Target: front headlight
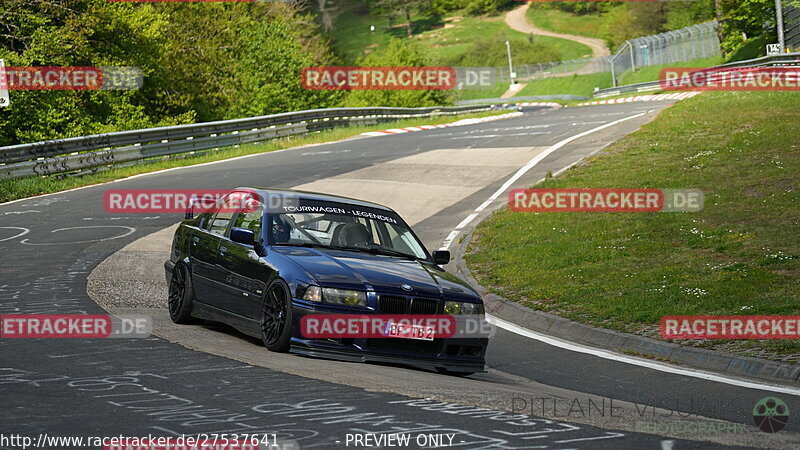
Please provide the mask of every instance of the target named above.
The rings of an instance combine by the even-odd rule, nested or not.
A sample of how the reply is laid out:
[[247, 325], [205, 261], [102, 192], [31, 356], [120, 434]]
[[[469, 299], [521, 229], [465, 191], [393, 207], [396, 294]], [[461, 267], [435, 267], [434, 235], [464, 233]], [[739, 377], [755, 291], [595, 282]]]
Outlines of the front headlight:
[[483, 314], [484, 312], [483, 304], [476, 303], [460, 302], [450, 301], [446, 301], [444, 311], [446, 314], [457, 315], [472, 315]]
[[355, 306], [366, 307], [366, 293], [362, 291], [340, 289], [334, 288], [323, 288], [323, 301], [327, 303], [338, 304], [349, 306]]
[[308, 286], [302, 298], [309, 301], [320, 302], [322, 301], [322, 291], [320, 287], [312, 285]]
[[366, 293], [362, 291], [331, 288], [321, 288], [318, 286], [309, 286], [306, 291], [303, 297], [304, 300], [349, 306], [353, 306], [366, 307]]

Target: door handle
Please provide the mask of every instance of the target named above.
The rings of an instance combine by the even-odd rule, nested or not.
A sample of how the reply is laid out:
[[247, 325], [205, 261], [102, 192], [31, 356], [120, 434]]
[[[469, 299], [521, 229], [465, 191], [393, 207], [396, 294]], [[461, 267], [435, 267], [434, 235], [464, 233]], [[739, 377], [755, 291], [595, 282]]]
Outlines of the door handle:
[[220, 255], [224, 255], [228, 250], [227, 247], [223, 246], [220, 246], [219, 249], [219, 253]]
[[194, 235], [191, 239], [192, 245], [197, 245], [199, 242], [199, 237], [195, 236]]

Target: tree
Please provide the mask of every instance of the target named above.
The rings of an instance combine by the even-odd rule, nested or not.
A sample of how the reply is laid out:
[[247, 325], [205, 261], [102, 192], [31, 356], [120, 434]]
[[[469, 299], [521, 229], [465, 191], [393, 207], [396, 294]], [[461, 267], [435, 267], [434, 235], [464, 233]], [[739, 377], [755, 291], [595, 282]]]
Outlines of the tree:
[[371, 3], [373, 10], [385, 13], [394, 14], [401, 14], [405, 18], [406, 24], [407, 37], [412, 37], [413, 33], [413, 25], [411, 17], [412, 11], [432, 11], [434, 5], [432, 0], [372, 0]]
[[721, 33], [723, 50], [727, 52], [732, 52], [744, 42], [743, 33], [750, 38], [760, 37], [775, 39], [775, 0], [719, 0], [721, 5], [722, 17]]
[[8, 66], [134, 66], [140, 68], [144, 76], [144, 84], [139, 90], [47, 91], [14, 91], [10, 108], [0, 108], [0, 146], [111, 131], [232, 118], [338, 105], [344, 95], [338, 92], [304, 90], [300, 82], [300, 70], [307, 66], [330, 64], [334, 61], [328, 42], [323, 39], [312, 18], [296, 5], [287, 2], [229, 3], [155, 3], [135, 4], [110, 2], [106, 0], [15, 0], [4, 3], [0, 13], [0, 55]]

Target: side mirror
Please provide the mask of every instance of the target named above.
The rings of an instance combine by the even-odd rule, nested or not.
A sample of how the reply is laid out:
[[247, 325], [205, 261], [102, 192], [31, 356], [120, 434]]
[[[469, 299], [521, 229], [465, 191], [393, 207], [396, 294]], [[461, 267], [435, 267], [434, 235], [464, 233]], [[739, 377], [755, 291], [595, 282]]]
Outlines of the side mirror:
[[187, 220], [192, 219], [195, 217], [194, 213], [194, 209], [196, 201], [196, 197], [191, 197], [193, 198], [190, 198], [189, 202], [185, 211], [184, 219]]
[[246, 245], [253, 245], [255, 236], [253, 231], [248, 229], [235, 227], [231, 228], [230, 237], [232, 241]]
[[435, 250], [432, 255], [433, 259], [435, 263], [441, 265], [446, 264], [450, 262], [451, 256], [450, 251], [446, 250]]

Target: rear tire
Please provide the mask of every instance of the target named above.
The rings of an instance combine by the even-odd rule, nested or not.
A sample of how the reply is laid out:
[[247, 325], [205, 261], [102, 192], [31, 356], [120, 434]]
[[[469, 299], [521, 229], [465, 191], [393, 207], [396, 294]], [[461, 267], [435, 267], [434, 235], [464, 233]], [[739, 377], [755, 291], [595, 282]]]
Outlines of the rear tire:
[[453, 376], [464, 377], [472, 375], [476, 373], [477, 372], [471, 371], [463, 372], [457, 371], [453, 371], [446, 369], [438, 367], [437, 366], [436, 371], [439, 373], [444, 375]]
[[191, 315], [194, 299], [194, 294], [189, 271], [185, 264], [176, 264], [172, 272], [172, 277], [169, 284], [168, 295], [168, 304], [169, 314], [172, 321], [177, 324], [188, 324], [194, 322]]
[[290, 348], [293, 325], [291, 297], [288, 285], [282, 280], [278, 279], [271, 284], [267, 290], [262, 303], [261, 336], [263, 343], [268, 350], [275, 352], [287, 352]]

